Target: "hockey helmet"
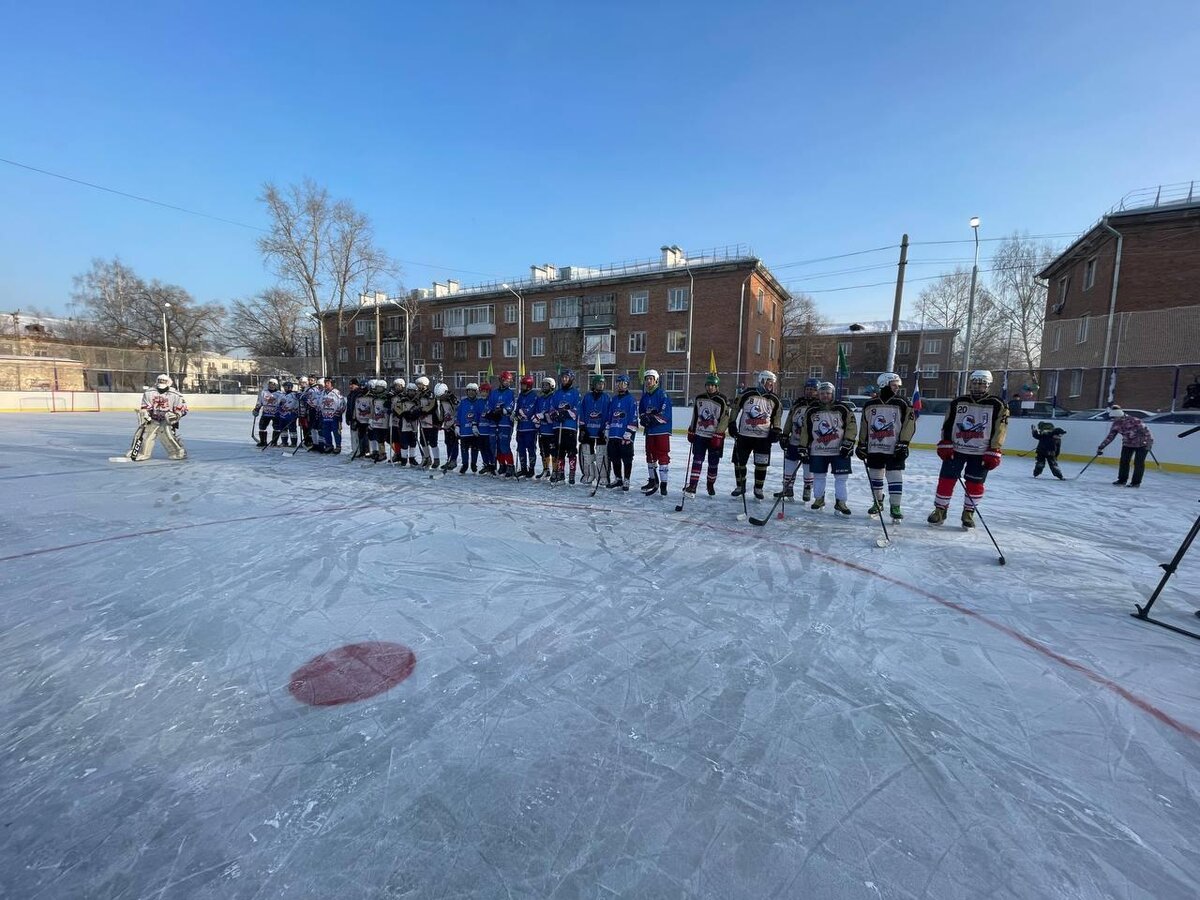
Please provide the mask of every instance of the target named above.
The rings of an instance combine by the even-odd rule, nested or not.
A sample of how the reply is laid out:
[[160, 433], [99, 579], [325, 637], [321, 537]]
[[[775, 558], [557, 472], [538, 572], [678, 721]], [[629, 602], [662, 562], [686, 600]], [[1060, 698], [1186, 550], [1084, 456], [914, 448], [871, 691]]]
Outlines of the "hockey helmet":
[[279, 382], [277, 378], [272, 377], [269, 378], [267, 383], [268, 389], [277, 390], [279, 386]]
[[490, 382], [485, 381], [479, 388], [481, 394], [489, 394], [492, 389]]
[[759, 388], [763, 390], [769, 391], [773, 390], [774, 385], [776, 382], [776, 377], [774, 373], [769, 370], [764, 370], [759, 373], [757, 381]]
[[835, 391], [835, 387], [831, 382], [825, 381], [819, 383], [817, 387], [817, 396], [819, 400], [824, 403], [833, 402]]
[[643, 380], [646, 381], [653, 380], [656, 384], [659, 380], [659, 372], [655, 369], [649, 369], [644, 372]]
[[705, 380], [705, 385], [719, 386], [720, 382], [719, 376], [715, 373], [710, 373]]
[[547, 393], [553, 391], [556, 387], [556, 382], [554, 378], [547, 375], [542, 381], [542, 390]]
[[974, 399], [980, 399], [984, 397], [989, 393], [993, 380], [992, 373], [988, 370], [980, 370], [971, 372], [968, 382], [968, 394]]
[[531, 389], [534, 385], [534, 381], [533, 377], [529, 375], [526, 375], [521, 378], [520, 382], [522, 389]]
[[393, 390], [398, 391], [404, 390], [406, 386], [405, 379], [398, 377], [393, 379], [392, 386]]
[[500, 373], [499, 380], [502, 386], [506, 384], [506, 383], [511, 384], [513, 377], [511, 371], [505, 370]]
[[479, 389], [479, 385], [475, 382], [471, 382], [467, 384], [465, 389], [468, 394], [477, 393]]
[[166, 374], [162, 374], [157, 377], [155, 383], [156, 388], [161, 392], [166, 390], [172, 387], [172, 382], [170, 377]]
[[415, 384], [420, 391], [428, 390], [430, 383], [429, 377], [424, 376], [420, 376], [416, 379]]
[[604, 376], [600, 374], [593, 374], [590, 380], [592, 390], [595, 391], [603, 389], [605, 381]]
[[433, 389], [433, 394], [435, 398], [441, 398], [447, 393], [448, 389], [444, 383], [439, 382]]
[[569, 369], [564, 369], [560, 374], [560, 381], [563, 387], [566, 387], [573, 383], [575, 377], [573, 371]]

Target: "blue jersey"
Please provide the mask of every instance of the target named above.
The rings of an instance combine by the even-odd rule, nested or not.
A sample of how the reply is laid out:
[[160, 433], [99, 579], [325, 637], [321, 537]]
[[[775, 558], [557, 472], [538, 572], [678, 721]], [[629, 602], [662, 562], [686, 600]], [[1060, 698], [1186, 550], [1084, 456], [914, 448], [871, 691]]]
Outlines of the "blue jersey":
[[643, 393], [638, 405], [639, 421], [645, 429], [647, 435], [671, 434], [672, 428], [672, 402], [662, 387], [658, 386], [654, 391]]
[[512, 426], [512, 418], [515, 405], [514, 391], [510, 388], [500, 388], [492, 391], [488, 404], [488, 411], [490, 412], [496, 409], [500, 409], [502, 413], [501, 418], [493, 423], [498, 430], [511, 432]]
[[610, 395], [602, 391], [598, 393], [592, 391], [583, 396], [580, 408], [580, 422], [587, 435], [594, 439], [599, 438], [607, 422], [611, 400]]
[[477, 433], [481, 436], [490, 436], [495, 434], [496, 426], [494, 422], [486, 418], [486, 414], [490, 406], [490, 391], [488, 396], [480, 395], [474, 402], [477, 425]]
[[517, 427], [518, 433], [537, 432], [537, 424], [534, 420], [539, 397], [538, 393], [532, 390], [527, 390], [520, 393], [516, 399], [516, 405]]
[[476, 401], [467, 396], [463, 398], [458, 405], [456, 416], [460, 437], [473, 437], [477, 432], [477, 420]]
[[580, 395], [578, 389], [573, 385], [569, 388], [559, 388], [552, 396], [552, 404], [555, 414], [558, 429], [576, 431], [579, 423]]
[[553, 435], [555, 428], [555, 424], [550, 414], [554, 408], [552, 402], [555, 394], [543, 392], [539, 394], [535, 408], [535, 414], [538, 425], [538, 433], [542, 435]]
[[632, 440], [637, 431], [638, 423], [638, 409], [637, 402], [631, 393], [622, 394], [616, 393], [610, 400], [606, 430], [609, 439], [623, 439]]

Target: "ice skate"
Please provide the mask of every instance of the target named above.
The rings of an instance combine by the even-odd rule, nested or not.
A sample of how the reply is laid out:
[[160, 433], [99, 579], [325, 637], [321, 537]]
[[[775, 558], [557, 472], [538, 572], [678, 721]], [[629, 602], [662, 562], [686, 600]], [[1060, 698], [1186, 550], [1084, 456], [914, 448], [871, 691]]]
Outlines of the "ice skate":
[[730, 494], [731, 497], [741, 497], [746, 493], [746, 489], [744, 484], [739, 484]]
[[963, 509], [961, 518], [962, 526], [966, 529], [970, 529], [975, 527], [974, 514], [974, 509]]
[[775, 499], [794, 500], [794, 489], [790, 486], [772, 494]]
[[815, 498], [811, 504], [811, 510], [819, 510], [824, 508], [825, 504], [825, 498], [823, 496]]
[[947, 516], [945, 508], [935, 507], [928, 517], [927, 522], [932, 525], [942, 525], [945, 521]]
[[851, 516], [851, 511], [845, 501], [840, 500], [836, 500], [834, 506], [835, 511], [846, 516]]
[[903, 514], [900, 505], [894, 503], [890, 508], [890, 515], [893, 522], [899, 522], [903, 520]]
[[812, 498], [812, 489], [811, 485], [806, 484], [803, 488], [802, 497], [802, 502], [809, 502]]

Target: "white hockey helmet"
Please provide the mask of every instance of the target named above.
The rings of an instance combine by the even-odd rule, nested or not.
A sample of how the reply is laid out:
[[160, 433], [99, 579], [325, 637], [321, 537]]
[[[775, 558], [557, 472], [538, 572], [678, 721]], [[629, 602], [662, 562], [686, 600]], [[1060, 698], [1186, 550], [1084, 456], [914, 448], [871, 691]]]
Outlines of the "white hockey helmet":
[[476, 382], [471, 382], [467, 384], [465, 389], [468, 393], [473, 392], [478, 392], [479, 387]]
[[446, 394], [448, 389], [446, 384], [440, 382], [433, 388], [433, 394], [435, 398], [441, 398]]
[[424, 376], [420, 376], [416, 379], [415, 383], [418, 389], [423, 391], [428, 389], [430, 385], [430, 381], [428, 377]]
[[644, 374], [643, 380], [648, 380], [652, 379], [657, 382], [660, 378], [659, 372], [655, 369], [647, 369]]
[[274, 377], [269, 378], [267, 383], [268, 389], [278, 389], [279, 385], [278, 379]]
[[881, 389], [890, 385], [897, 386], [902, 382], [900, 376], [895, 373], [886, 372], [881, 374], [877, 378], [877, 386]]
[[155, 383], [156, 388], [160, 390], [165, 390], [172, 387], [172, 381], [168, 374], [162, 374], [157, 377]]
[[991, 371], [979, 369], [971, 372], [968, 381], [968, 394], [974, 398], [978, 399], [986, 396], [989, 392], [993, 382], [993, 377]]
[[776, 377], [774, 373], [769, 370], [763, 370], [758, 375], [757, 383], [760, 388], [767, 390], [773, 389], [767, 387], [768, 384], [773, 385], [776, 383]]
[[304, 388], [308, 387], [310, 382], [307, 376], [301, 376], [299, 380], [299, 386]]
[[402, 378], [398, 377], [392, 380], [392, 388], [397, 391], [403, 390], [406, 386], [406, 381]]
[[556, 387], [556, 382], [554, 378], [549, 376], [545, 376], [542, 381], [542, 389], [553, 391]]
[[[826, 381], [822, 381], [817, 386], [817, 397], [822, 402], [831, 402], [835, 394], [835, 387], [833, 383]], [[825, 395], [828, 395], [828, 399], [825, 399]]]

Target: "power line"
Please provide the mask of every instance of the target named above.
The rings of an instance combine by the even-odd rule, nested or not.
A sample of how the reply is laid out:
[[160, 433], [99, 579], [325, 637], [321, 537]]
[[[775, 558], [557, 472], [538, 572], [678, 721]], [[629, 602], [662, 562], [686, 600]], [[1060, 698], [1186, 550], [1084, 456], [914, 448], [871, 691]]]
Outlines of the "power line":
[[786, 263], [778, 264], [771, 267], [774, 270], [810, 264], [878, 252], [898, 248], [900, 244], [890, 244], [884, 246], [841, 254]]

